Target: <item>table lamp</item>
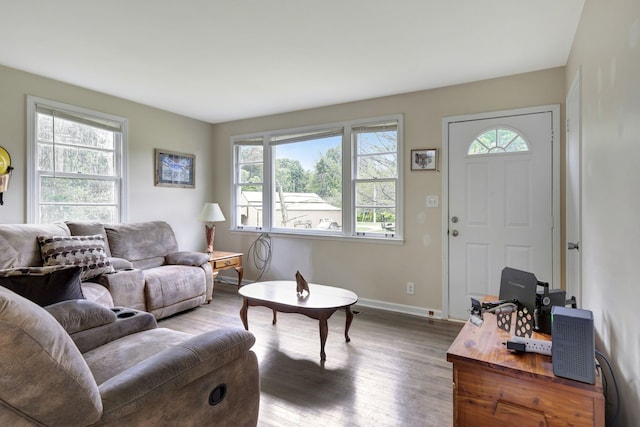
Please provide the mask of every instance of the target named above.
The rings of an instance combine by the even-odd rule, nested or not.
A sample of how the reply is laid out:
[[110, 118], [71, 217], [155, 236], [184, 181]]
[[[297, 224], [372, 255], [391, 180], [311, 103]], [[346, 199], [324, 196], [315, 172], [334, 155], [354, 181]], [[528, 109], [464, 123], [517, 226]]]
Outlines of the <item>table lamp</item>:
[[225, 221], [225, 218], [218, 204], [219, 203], [205, 203], [205, 204], [198, 218], [200, 221], [205, 222], [206, 239], [207, 243], [207, 249], [206, 253], [209, 254], [213, 253], [214, 249], [215, 226], [214, 222], [220, 222]]

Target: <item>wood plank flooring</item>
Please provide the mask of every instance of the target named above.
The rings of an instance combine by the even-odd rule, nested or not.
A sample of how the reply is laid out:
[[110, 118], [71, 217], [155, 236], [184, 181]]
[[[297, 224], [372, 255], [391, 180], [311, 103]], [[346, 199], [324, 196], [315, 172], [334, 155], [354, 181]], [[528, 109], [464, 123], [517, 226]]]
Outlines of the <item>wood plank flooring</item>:
[[[259, 426], [450, 426], [452, 422], [452, 367], [446, 360], [446, 351], [462, 327], [460, 323], [428, 319], [356, 306], [352, 309], [357, 312], [350, 329], [351, 343], [346, 343], [344, 337], [345, 311], [338, 311], [329, 320], [329, 333], [326, 345], [327, 360], [323, 365], [320, 361], [320, 346], [318, 321], [299, 314], [278, 313], [277, 325], [271, 325], [272, 313], [264, 307], [250, 307], [248, 313], [249, 330], [257, 337], [253, 350], [258, 356], [261, 381], [261, 394]], [[216, 282], [213, 303], [159, 321], [159, 326], [197, 334], [219, 327], [243, 327], [239, 315], [242, 300], [234, 286]]]

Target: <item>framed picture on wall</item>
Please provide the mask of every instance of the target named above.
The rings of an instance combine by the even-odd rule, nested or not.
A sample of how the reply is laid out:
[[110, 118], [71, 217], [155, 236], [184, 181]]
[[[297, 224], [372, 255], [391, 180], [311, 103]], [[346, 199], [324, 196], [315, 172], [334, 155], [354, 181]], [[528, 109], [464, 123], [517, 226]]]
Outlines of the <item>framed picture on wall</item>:
[[437, 170], [437, 149], [415, 149], [411, 151], [411, 170], [416, 171]]
[[168, 151], [161, 149], [155, 149], [155, 186], [191, 188], [195, 188], [195, 155]]

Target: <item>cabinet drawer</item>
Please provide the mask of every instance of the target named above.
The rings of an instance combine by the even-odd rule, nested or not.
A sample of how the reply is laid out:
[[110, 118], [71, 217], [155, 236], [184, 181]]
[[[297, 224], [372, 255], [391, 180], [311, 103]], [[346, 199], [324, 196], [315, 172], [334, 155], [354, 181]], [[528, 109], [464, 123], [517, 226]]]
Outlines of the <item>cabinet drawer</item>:
[[213, 269], [222, 269], [235, 267], [240, 265], [240, 261], [239, 257], [232, 257], [234, 258], [230, 258], [219, 260], [214, 261]]
[[457, 411], [456, 418], [459, 426], [484, 426], [507, 425], [521, 425], [552, 426], [590, 426], [597, 425], [597, 406], [603, 404], [600, 396], [576, 388], [550, 382], [538, 380], [526, 374], [516, 377], [488, 369], [470, 369], [466, 367], [454, 369], [454, 406]]

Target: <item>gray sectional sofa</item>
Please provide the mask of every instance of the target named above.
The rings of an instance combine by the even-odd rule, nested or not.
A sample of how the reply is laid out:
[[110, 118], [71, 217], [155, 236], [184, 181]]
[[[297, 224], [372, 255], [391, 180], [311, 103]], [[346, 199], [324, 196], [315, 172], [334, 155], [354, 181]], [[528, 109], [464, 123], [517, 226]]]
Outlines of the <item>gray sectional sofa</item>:
[[107, 307], [124, 306], [151, 313], [158, 319], [198, 306], [212, 299], [213, 287], [213, 277], [208, 255], [203, 253], [180, 251], [173, 230], [166, 222], [156, 221], [127, 224], [108, 224], [69, 221], [65, 223], [47, 224], [0, 224], [0, 270], [75, 262], [65, 249], [65, 245], [85, 244], [84, 237], [90, 237], [99, 244], [103, 241], [103, 249], [90, 246], [93, 255], [90, 267], [84, 266], [82, 284], [82, 292], [87, 299]]
[[260, 385], [257, 358], [251, 348], [256, 340], [250, 332], [237, 328], [216, 330], [194, 335], [157, 327], [155, 318], [149, 313], [118, 307], [111, 309], [84, 299], [69, 300], [41, 307], [0, 285], [0, 366], [2, 370], [2, 385], [0, 389], [0, 426], [200, 426], [256, 426], [260, 399]]

